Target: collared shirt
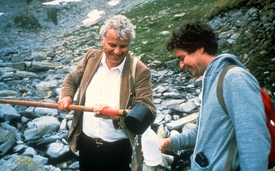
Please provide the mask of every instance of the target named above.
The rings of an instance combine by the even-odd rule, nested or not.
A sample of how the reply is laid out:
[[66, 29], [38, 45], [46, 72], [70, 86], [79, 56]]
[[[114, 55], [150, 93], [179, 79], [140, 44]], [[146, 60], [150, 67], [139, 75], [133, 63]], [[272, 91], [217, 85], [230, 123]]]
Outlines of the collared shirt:
[[[89, 106], [93, 107], [97, 103], [101, 104], [105, 104], [109, 105], [112, 109], [119, 109], [120, 91], [121, 76], [122, 72], [125, 62], [126, 57], [122, 63], [118, 66], [109, 70], [106, 61], [106, 55], [104, 54], [99, 67], [92, 79], [86, 91], [86, 95], [85, 106]], [[100, 138], [106, 141], [111, 142], [122, 139], [128, 137], [126, 130], [122, 129], [114, 129], [113, 123], [111, 119], [105, 119], [94, 117], [94, 112], [86, 112], [85, 110], [83, 117], [83, 132], [88, 136], [95, 138]]]

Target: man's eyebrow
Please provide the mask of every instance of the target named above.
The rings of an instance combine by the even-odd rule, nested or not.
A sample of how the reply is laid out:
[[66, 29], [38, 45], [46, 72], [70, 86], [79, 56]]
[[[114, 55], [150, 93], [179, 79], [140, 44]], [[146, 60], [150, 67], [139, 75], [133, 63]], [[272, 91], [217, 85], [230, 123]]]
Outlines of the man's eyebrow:
[[187, 56], [185, 55], [178, 55], [180, 56], [176, 56], [178, 60], [182, 60]]

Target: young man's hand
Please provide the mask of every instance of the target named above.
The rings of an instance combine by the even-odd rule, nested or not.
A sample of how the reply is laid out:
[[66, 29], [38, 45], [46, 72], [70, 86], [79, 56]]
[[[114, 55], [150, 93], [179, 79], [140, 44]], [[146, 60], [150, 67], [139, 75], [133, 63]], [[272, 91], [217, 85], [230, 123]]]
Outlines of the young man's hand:
[[163, 152], [164, 152], [168, 149], [170, 148], [171, 144], [172, 143], [170, 138], [163, 138], [159, 140], [159, 150]]

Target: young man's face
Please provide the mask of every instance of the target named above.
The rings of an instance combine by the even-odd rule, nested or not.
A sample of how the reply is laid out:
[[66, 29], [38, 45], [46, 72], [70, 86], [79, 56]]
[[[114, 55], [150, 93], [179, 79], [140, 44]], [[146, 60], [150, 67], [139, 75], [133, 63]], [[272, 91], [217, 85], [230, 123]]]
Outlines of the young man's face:
[[112, 29], [109, 29], [107, 32], [105, 41], [101, 36], [101, 44], [106, 55], [107, 64], [109, 68], [109, 69], [117, 66], [121, 63], [126, 56], [129, 50], [129, 43], [130, 43], [128, 34], [127, 39], [121, 40], [117, 37], [117, 33], [116, 30]]
[[176, 57], [179, 61], [180, 68], [184, 68], [188, 70], [194, 77], [198, 77], [203, 75], [205, 70], [207, 66], [205, 64], [203, 52], [205, 50], [202, 48], [197, 50], [193, 53], [189, 54], [185, 51], [181, 49], [175, 48], [173, 51]]

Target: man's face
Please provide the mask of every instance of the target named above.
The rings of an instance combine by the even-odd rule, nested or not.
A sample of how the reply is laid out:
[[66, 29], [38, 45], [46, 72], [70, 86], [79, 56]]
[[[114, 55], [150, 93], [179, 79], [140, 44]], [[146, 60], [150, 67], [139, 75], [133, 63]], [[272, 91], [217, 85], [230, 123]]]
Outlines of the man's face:
[[203, 54], [202, 56], [204, 49], [202, 48], [197, 50], [193, 53], [189, 54], [185, 51], [181, 49], [175, 48], [173, 51], [176, 57], [179, 61], [180, 68], [184, 68], [188, 70], [194, 77], [198, 77], [203, 75], [207, 65], [205, 65], [204, 56]]
[[130, 43], [128, 34], [127, 39], [121, 40], [119, 38], [117, 35], [117, 34], [116, 30], [112, 29], [109, 29], [107, 32], [105, 41], [101, 36], [101, 44], [106, 55], [107, 64], [109, 68], [117, 67], [123, 60], [126, 56], [129, 50], [129, 43]]

